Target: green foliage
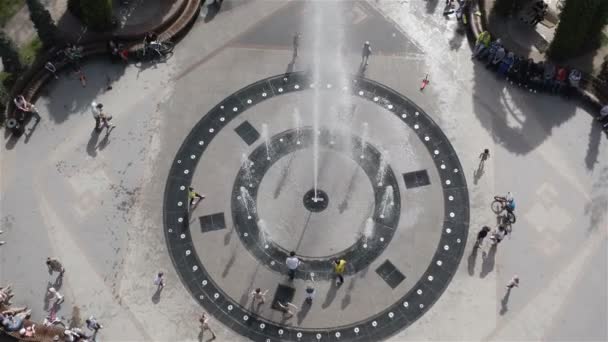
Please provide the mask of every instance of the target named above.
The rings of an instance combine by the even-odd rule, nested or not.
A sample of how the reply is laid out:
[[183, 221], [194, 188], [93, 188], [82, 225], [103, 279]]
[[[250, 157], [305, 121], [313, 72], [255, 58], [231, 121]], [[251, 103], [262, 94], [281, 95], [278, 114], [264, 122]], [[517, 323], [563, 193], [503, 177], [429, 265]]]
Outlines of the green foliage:
[[30, 17], [35, 27], [42, 42], [45, 47], [52, 47], [56, 42], [58, 36], [57, 29], [50, 14], [44, 7], [39, 0], [26, 0], [26, 2], [30, 12]]
[[608, 22], [608, 1], [602, 0], [567, 0], [563, 9], [560, 15], [560, 21], [557, 28], [555, 36], [549, 48], [549, 55], [556, 60], [561, 60], [583, 54], [592, 48], [597, 48], [600, 44], [602, 31]]
[[33, 63], [43, 47], [41, 40], [38, 38], [34, 38], [20, 49], [19, 53], [21, 60], [24, 64], [29, 66]]
[[80, 0], [80, 9], [82, 13], [82, 17], [81, 18], [87, 26], [96, 31], [104, 31], [112, 28], [112, 0]]
[[15, 14], [23, 5], [25, 0], [0, 0], [0, 27], [3, 27]]
[[12, 41], [4, 32], [5, 31], [0, 31], [0, 56], [2, 59], [3, 67], [6, 72], [13, 73], [20, 73], [23, 69], [23, 65], [22, 65], [15, 45]]
[[4, 114], [5, 114], [6, 107], [8, 104], [9, 98], [9, 94], [8, 89], [4, 84], [5, 79], [10, 77], [12, 76], [8, 73], [4, 72], [0, 72], [0, 127], [3, 123], [5, 118]]

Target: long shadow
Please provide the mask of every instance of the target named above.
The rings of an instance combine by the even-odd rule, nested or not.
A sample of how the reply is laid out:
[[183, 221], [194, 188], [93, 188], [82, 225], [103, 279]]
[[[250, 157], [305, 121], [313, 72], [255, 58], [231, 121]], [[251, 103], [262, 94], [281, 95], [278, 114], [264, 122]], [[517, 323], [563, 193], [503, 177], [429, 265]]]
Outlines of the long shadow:
[[[486, 276], [494, 269], [495, 263], [495, 259], [497, 248], [497, 244], [493, 244], [490, 248], [488, 253], [484, 256], [482, 264], [482, 268], [480, 274], [480, 278], [484, 278]], [[485, 252], [482, 253], [485, 254]]]
[[468, 264], [467, 265], [468, 272], [470, 276], [474, 276], [476, 260], [479, 248], [474, 246], [467, 260]]
[[426, 12], [430, 14], [435, 12], [435, 10], [439, 3], [439, 0], [426, 0]]
[[585, 158], [585, 165], [590, 172], [594, 167], [598, 160], [599, 151], [599, 147], [602, 135], [602, 129], [601, 124], [596, 121], [598, 120], [593, 120], [591, 126], [591, 130], [589, 134], [589, 139], [587, 151]]
[[330, 283], [331, 285], [328, 291], [325, 299], [321, 306], [324, 310], [325, 309], [330, 306], [336, 297], [337, 293], [338, 287], [335, 280], [334, 279], [330, 279]]
[[93, 157], [93, 158], [97, 156], [97, 145], [99, 137], [99, 133], [94, 128], [91, 133], [91, 135], [86, 147], [86, 150], [89, 156]]
[[222, 273], [222, 278], [225, 278], [228, 274], [234, 263], [236, 259], [236, 249], [233, 249], [231, 254], [230, 258], [226, 264], [224, 271]]
[[303, 321], [309, 312], [312, 306], [312, 302], [305, 299], [302, 303], [300, 307], [300, 309], [296, 315], [298, 325], [301, 325]]
[[151, 298], [152, 303], [157, 304], [160, 302], [161, 294], [163, 288], [159, 286], [156, 290], [152, 297]]
[[501, 300], [501, 309], [499, 313], [500, 315], [504, 315], [508, 310], [508, 303], [510, 296], [511, 292], [511, 288], [508, 288], [505, 294]]
[[[49, 120], [59, 124], [67, 120], [70, 115], [84, 111], [89, 109], [91, 102], [95, 100], [97, 96], [105, 92], [124, 75], [126, 66], [114, 64], [100, 57], [83, 63], [81, 67], [87, 78], [87, 86], [83, 88], [77, 78], [71, 76], [72, 71], [67, 69], [61, 73], [69, 76], [60, 78], [59, 82], [70, 82], [69, 87], [65, 84], [58, 85], [57, 81], [53, 80], [47, 86], [41, 96], [48, 96], [48, 102]], [[113, 110], [109, 108], [110, 113]]]

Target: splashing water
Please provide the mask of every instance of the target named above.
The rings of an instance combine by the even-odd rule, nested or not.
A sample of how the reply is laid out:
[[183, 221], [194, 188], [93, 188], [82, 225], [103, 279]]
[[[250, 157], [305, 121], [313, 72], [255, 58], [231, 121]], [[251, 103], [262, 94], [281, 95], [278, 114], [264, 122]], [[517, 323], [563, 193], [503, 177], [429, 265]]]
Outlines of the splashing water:
[[372, 238], [374, 231], [374, 223], [372, 218], [368, 218], [366, 221], [365, 227], [363, 232], [364, 242], [366, 243]]
[[267, 160], [271, 160], [271, 148], [270, 139], [269, 135], [268, 124], [264, 123], [262, 125], [262, 132], [261, 134], [264, 141], [265, 146], [266, 150]]
[[253, 187], [253, 179], [254, 181], [253, 175], [252, 168], [254, 164], [251, 160], [249, 160], [247, 156], [244, 152], [241, 157], [241, 166], [245, 173], [245, 179], [247, 180], [248, 184], [249, 187]]
[[386, 149], [381, 155], [380, 165], [378, 171], [376, 178], [378, 186], [382, 186], [383, 185], [383, 181], [386, 174], [390, 158], [389, 152]]
[[255, 204], [249, 192], [245, 187], [241, 186], [240, 189], [240, 200], [243, 206], [246, 210], [248, 219], [252, 219], [252, 214], [256, 212]]
[[385, 188], [385, 192], [384, 192], [381, 204], [381, 211], [380, 218], [385, 218], [386, 215], [391, 215], [392, 213], [393, 208], [394, 204], [394, 198], [393, 187], [390, 185]]
[[369, 139], [369, 126], [367, 122], [363, 122], [362, 126], [361, 145], [361, 153], [360, 158], [363, 159], [364, 159], [365, 155], [364, 157], [365, 148]]
[[301, 144], [301, 132], [302, 122], [299, 110], [298, 108], [294, 108], [293, 115], [294, 126], [296, 130], [296, 144], [299, 145]]

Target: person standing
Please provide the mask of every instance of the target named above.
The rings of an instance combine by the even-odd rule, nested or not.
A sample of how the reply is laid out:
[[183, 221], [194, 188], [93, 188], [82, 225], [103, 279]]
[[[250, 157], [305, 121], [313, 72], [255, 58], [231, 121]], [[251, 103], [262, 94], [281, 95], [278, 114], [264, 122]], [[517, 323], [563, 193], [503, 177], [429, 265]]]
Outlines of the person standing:
[[196, 201], [197, 202], [204, 199], [206, 197], [203, 195], [201, 195], [195, 191], [192, 187], [189, 187], [188, 195], [189, 199], [189, 204], [191, 208], [195, 203], [195, 199]]
[[263, 292], [262, 293], [261, 288], [256, 288], [251, 294], [253, 301], [254, 304], [257, 301], [259, 301], [259, 304], [264, 304], [265, 302], [265, 295], [267, 294], [268, 290], [266, 290]]
[[64, 275], [65, 269], [59, 260], [55, 258], [47, 257], [46, 264], [48, 268], [49, 273], [51, 274], [54, 272], [59, 272], [61, 277], [62, 276]]
[[290, 280], [293, 281], [295, 277], [296, 271], [298, 267], [301, 263], [300, 259], [296, 256], [294, 251], [291, 251], [289, 255], [286, 260], [286, 265], [288, 269], [288, 275]]
[[477, 248], [481, 246], [484, 239], [487, 236], [491, 229], [487, 226], [483, 226], [481, 230], [479, 231], [477, 235], [477, 239], [474, 245], [474, 248]]
[[101, 329], [103, 328], [103, 325], [99, 324], [97, 320], [96, 320], [94, 316], [91, 316], [85, 321], [88, 329], [93, 330], [95, 334]]
[[366, 41], [363, 46], [362, 51], [362, 59], [361, 64], [367, 66], [368, 64], [368, 60], [369, 58], [372, 53], [371, 45], [369, 41]]
[[313, 301], [316, 291], [314, 287], [315, 283], [314, 278], [314, 273], [311, 273], [311, 282], [306, 285], [305, 294], [305, 301], [309, 303], [309, 305]]
[[518, 287], [519, 285], [519, 279], [517, 275], [516, 275], [507, 283], [506, 287], [509, 291], [510, 290], [514, 287]]
[[334, 271], [338, 279], [337, 281], [337, 285], [342, 285], [344, 282], [343, 274], [344, 274], [346, 266], [346, 261], [343, 259], [337, 259], [335, 260], [334, 261]]
[[[6, 243], [4, 242], [6, 241], [0, 240], [0, 241], [0, 246]], [[4, 231], [0, 230], [0, 234], [4, 233], [2, 232]]]
[[203, 313], [199, 321], [201, 324], [201, 334], [204, 334], [205, 331], [209, 331], [212, 335], [211, 341], [212, 339], [213, 341], [216, 337], [215, 333], [213, 331], [210, 327], [208, 323], [209, 321], [209, 317], [205, 314], [207, 313]]
[[99, 132], [101, 131], [100, 124], [101, 120], [100, 119], [100, 115], [102, 111], [103, 107], [103, 104], [94, 102], [91, 103], [91, 108], [92, 114], [95, 120], [95, 129], [98, 133]]
[[301, 34], [298, 32], [297, 31], [293, 38], [293, 61], [294, 59], [294, 62], [298, 55], [298, 52], [300, 44]]
[[50, 287], [48, 290], [48, 294], [53, 298], [51, 299], [55, 299], [55, 303], [56, 305], [62, 303], [64, 300], [64, 296], [57, 291], [54, 287]]
[[490, 154], [489, 149], [484, 149], [484, 151], [480, 154], [479, 158], [480, 160], [480, 164], [483, 165], [487, 159], [488, 160], [490, 158]]
[[298, 307], [293, 304], [289, 302], [285, 302], [285, 304], [279, 301], [277, 301], [278, 306], [280, 307], [283, 312], [284, 318], [288, 319], [289, 318], [293, 317], [294, 313], [291, 309], [292, 307], [294, 310], [298, 310]]
[[163, 272], [159, 272], [154, 280], [154, 284], [157, 285], [157, 290], [161, 290], [165, 287], [166, 283], [165, 285], [164, 273]]

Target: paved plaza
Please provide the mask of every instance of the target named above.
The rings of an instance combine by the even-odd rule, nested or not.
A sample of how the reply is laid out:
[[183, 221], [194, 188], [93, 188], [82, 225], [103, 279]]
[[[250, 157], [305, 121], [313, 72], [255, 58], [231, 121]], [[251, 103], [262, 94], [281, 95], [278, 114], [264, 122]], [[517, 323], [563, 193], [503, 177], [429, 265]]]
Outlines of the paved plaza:
[[[83, 67], [89, 78], [86, 88], [66, 73], [48, 85], [36, 103], [43, 120], [16, 140], [7, 133], [0, 147], [0, 231], [0, 285], [13, 284], [14, 303], [31, 307], [33, 320], [43, 321], [51, 306], [46, 290], [54, 286], [66, 297], [57, 314], [75, 322], [94, 314], [103, 325], [97, 341], [211, 341], [211, 333], [200, 329], [199, 316], [205, 311], [217, 341], [419, 341], [428, 340], [491, 341], [608, 341], [608, 140], [580, 102], [542, 94], [533, 94], [508, 84], [472, 60], [469, 42], [454, 17], [444, 17], [442, 1], [306, 1], [226, 0], [217, 14], [204, 3], [200, 16], [167, 61], [123, 65], [100, 58], [89, 60]], [[499, 222], [490, 205], [494, 195], [515, 194], [517, 221], [501, 244], [474, 248], [477, 232], [485, 225], [495, 228]], [[90, 107], [92, 101], [102, 103], [117, 127], [110, 132], [95, 133]], [[48, 273], [45, 261], [49, 255], [60, 259], [67, 272], [62, 279]], [[333, 261], [346, 259], [345, 283], [337, 286]], [[302, 262], [290, 280], [285, 260], [293, 250]], [[368, 40], [373, 48], [367, 67], [361, 61], [361, 47]], [[190, 207], [188, 186], [206, 197]], [[160, 290], [153, 282], [157, 272], [164, 272], [166, 286]], [[256, 287], [266, 292], [264, 304], [251, 300]], [[491, 158], [480, 168], [478, 155], [487, 147]], [[292, 46], [296, 33], [302, 34], [296, 58]], [[516, 274], [520, 280], [518, 288], [505, 288]], [[309, 287], [315, 288], [312, 300], [306, 300]], [[429, 84], [420, 91], [421, 82], [428, 74]], [[280, 307], [291, 302], [290, 314]]]

